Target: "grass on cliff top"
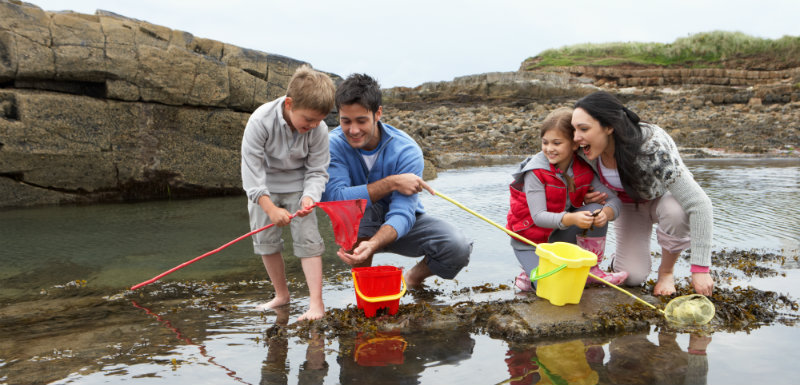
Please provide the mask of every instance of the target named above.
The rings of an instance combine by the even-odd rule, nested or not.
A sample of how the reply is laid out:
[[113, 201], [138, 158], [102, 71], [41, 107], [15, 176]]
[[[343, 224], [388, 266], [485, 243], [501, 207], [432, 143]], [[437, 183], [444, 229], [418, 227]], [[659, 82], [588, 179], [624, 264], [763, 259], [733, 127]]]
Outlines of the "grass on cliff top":
[[546, 50], [535, 57], [527, 59], [523, 65], [524, 70], [535, 70], [553, 66], [570, 66], [591, 65], [595, 66], [634, 65], [672, 67], [735, 67], [745, 69], [782, 69], [800, 66], [800, 36], [785, 36], [776, 40], [753, 37], [740, 32], [713, 31], [713, 32], [700, 33], [677, 39], [672, 43], [619, 42], [598, 44], [581, 44]]

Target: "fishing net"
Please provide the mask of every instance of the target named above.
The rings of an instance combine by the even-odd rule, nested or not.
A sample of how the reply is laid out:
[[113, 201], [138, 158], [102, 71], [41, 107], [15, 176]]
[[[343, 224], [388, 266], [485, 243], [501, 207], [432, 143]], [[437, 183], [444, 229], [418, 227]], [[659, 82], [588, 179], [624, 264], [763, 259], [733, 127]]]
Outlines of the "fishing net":
[[664, 313], [666, 319], [670, 322], [679, 326], [696, 326], [703, 325], [711, 321], [715, 314], [715, 306], [707, 297], [699, 294], [692, 294], [678, 297], [670, 301], [665, 308]]
[[319, 202], [315, 205], [324, 210], [329, 217], [332, 223], [335, 236], [335, 242], [345, 250], [351, 250], [357, 240], [358, 231], [361, 218], [362, 218], [366, 207], [366, 200], [361, 199], [355, 200]]

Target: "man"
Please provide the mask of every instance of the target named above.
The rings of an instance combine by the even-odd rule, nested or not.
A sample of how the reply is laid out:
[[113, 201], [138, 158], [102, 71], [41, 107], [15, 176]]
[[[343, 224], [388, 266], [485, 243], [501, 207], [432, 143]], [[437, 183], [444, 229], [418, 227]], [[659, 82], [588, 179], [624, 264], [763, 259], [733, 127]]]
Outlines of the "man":
[[469, 261], [472, 245], [458, 229], [443, 221], [426, 215], [418, 195], [424, 188], [433, 194], [433, 189], [422, 180], [424, 161], [421, 149], [412, 138], [402, 131], [380, 121], [382, 114], [382, 99], [380, 87], [375, 80], [365, 74], [352, 74], [337, 88], [335, 101], [340, 117], [340, 126], [329, 133], [331, 159], [328, 171], [330, 176], [322, 200], [367, 199], [368, 205], [359, 227], [358, 242], [352, 251], [340, 249], [337, 254], [346, 263], [352, 266], [370, 266], [375, 252], [386, 251], [410, 257], [425, 257], [404, 275], [408, 287], [419, 287], [425, 278], [434, 275], [451, 280]]

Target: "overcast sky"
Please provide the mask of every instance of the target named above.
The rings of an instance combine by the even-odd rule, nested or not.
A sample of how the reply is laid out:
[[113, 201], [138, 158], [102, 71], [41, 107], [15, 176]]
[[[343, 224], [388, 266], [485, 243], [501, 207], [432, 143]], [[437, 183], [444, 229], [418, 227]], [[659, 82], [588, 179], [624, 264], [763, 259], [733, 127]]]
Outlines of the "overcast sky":
[[738, 31], [762, 38], [779, 38], [785, 35], [800, 36], [800, 0], [748, 0], [744, 1], [670, 0], [539, 1], [529, 0], [396, 0], [392, 1], [316, 0], [134, 0], [27, 0], [47, 11], [69, 10], [91, 14], [100, 9], [247, 48], [283, 55], [311, 63], [315, 68], [344, 76], [356, 72], [367, 73], [378, 79], [383, 87], [414, 86], [430, 81], [450, 80], [458, 76], [498, 71], [516, 71], [523, 60], [544, 50], [575, 44], [631, 41], [668, 43], [691, 34], [715, 30]]

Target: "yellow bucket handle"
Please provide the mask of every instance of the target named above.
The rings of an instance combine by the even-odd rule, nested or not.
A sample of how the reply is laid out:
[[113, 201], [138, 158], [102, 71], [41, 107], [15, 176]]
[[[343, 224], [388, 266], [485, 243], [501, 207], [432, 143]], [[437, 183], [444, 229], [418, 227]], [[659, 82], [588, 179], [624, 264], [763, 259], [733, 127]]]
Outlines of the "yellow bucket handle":
[[407, 288], [404, 279], [403, 275], [401, 273], [401, 283], [402, 287], [401, 291], [397, 294], [384, 296], [372, 297], [367, 296], [362, 293], [359, 288], [356, 277], [355, 272], [351, 272], [356, 293], [362, 299], [368, 302], [374, 303], [375, 302], [391, 301], [396, 300], [402, 297], [405, 293]]
[[538, 275], [538, 272], [539, 266], [531, 272], [530, 277], [530, 281], [534, 281], [548, 277], [562, 270], [568, 266], [566, 264], [562, 264], [562, 265], [542, 275]]

